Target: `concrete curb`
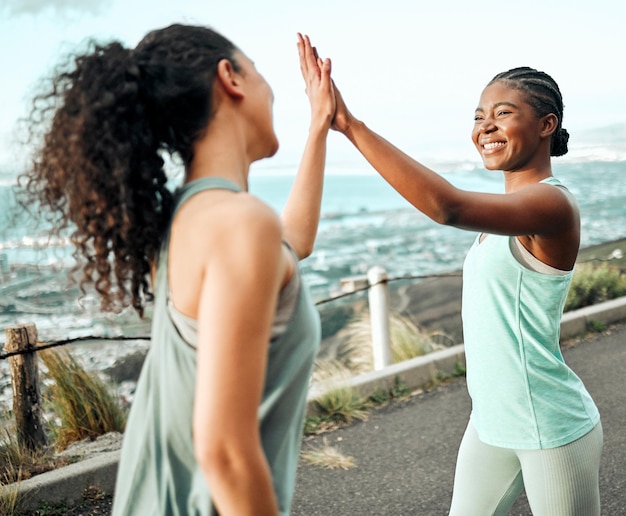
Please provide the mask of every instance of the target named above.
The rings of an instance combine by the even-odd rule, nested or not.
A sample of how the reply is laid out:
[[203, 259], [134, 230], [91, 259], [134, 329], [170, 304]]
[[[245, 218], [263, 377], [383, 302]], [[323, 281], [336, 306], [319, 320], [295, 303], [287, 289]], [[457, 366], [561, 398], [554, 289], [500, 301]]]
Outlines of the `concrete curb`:
[[356, 389], [362, 397], [366, 397], [377, 391], [381, 390], [388, 392], [400, 381], [411, 389], [424, 385], [436, 379], [439, 373], [452, 374], [459, 364], [465, 367], [464, 345], [460, 344], [452, 347], [391, 365], [383, 369], [369, 372], [354, 376], [343, 381], [332, 381], [322, 382], [312, 387], [307, 397], [308, 405], [307, 412], [309, 416], [319, 413], [314, 400], [336, 389], [348, 387]]
[[[11, 495], [17, 490], [22, 501], [21, 507], [25, 510], [36, 510], [44, 500], [51, 504], [65, 503], [69, 505], [80, 503], [83, 493], [88, 488], [94, 486], [108, 493], [113, 493], [120, 454], [119, 450], [102, 453], [97, 456], [34, 477], [20, 483], [0, 487], [0, 496]], [[464, 345], [460, 344], [444, 350], [389, 366], [383, 370], [370, 372], [353, 377], [343, 382], [325, 382], [310, 390], [308, 397], [308, 414], [316, 414], [314, 399], [333, 389], [344, 386], [354, 387], [362, 396], [367, 396], [381, 389], [388, 391], [394, 387], [397, 381], [402, 381], [409, 389], [415, 389], [437, 378], [439, 374], [453, 374], [458, 365], [465, 365]], [[566, 313], [562, 318], [561, 331], [561, 340], [567, 340], [588, 331], [591, 324], [596, 323], [607, 325], [626, 319], [626, 297], [620, 298]]]
[[39, 509], [43, 500], [51, 505], [60, 504], [75, 505], [81, 502], [83, 498], [83, 494], [87, 488], [96, 487], [105, 492], [112, 493], [114, 490], [120, 450], [101, 453], [94, 457], [71, 464], [33, 477], [18, 484], [12, 484], [0, 487], [0, 496], [13, 496], [17, 488], [19, 499], [19, 506], [21, 510], [33, 511]]
[[592, 324], [597, 323], [608, 325], [626, 319], [626, 297], [623, 297], [611, 300], [565, 313], [562, 318], [561, 327], [561, 340], [566, 340], [589, 331]]

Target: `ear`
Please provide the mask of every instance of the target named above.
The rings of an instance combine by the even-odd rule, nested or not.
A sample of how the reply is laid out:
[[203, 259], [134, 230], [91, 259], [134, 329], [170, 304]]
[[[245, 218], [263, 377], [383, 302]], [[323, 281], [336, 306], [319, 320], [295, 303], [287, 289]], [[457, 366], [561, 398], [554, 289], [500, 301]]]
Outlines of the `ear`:
[[540, 121], [540, 130], [541, 136], [550, 137], [556, 130], [558, 126], [558, 119], [556, 115], [552, 113], [544, 116]]
[[225, 59], [220, 60], [217, 67], [216, 80], [220, 83], [227, 94], [234, 98], [239, 99], [244, 97], [243, 87], [241, 79], [241, 74], [234, 69], [233, 65], [230, 60], [223, 58]]

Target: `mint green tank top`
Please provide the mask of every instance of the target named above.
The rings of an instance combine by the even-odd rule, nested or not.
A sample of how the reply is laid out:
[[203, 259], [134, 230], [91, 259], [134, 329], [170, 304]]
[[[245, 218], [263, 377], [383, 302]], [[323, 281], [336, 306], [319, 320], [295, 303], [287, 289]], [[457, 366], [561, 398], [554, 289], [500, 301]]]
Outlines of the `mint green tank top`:
[[[471, 420], [481, 440], [490, 445], [516, 449], [539, 449], [555, 447], [570, 443], [590, 431], [599, 420], [599, 412], [580, 379], [565, 363], [559, 346], [561, 317], [573, 272], [562, 275], [551, 275], [530, 270], [516, 260], [510, 249], [510, 237], [490, 234], [481, 242], [479, 236], [466, 256], [463, 269], [462, 313], [468, 388], [472, 401]], [[560, 186], [558, 179], [549, 178], [541, 182]]]
[[[192, 436], [192, 418], [196, 370], [196, 351], [180, 335], [170, 317], [168, 309], [167, 253], [169, 237], [165, 237], [157, 269], [151, 343], [138, 383], [125, 431], [114, 497], [113, 516], [144, 516], [160, 515], [185, 516], [216, 515], [208, 486], [194, 456]], [[258, 411], [263, 449], [271, 470], [273, 484], [281, 515], [288, 515], [295, 484], [295, 479], [302, 434], [307, 391], [313, 362], [319, 347], [321, 331], [318, 313], [305, 285], [301, 283], [294, 309], [285, 331], [269, 343], [267, 368], [261, 402]], [[184, 185], [177, 194], [175, 210], [196, 193], [213, 188], [240, 190], [233, 184], [221, 178], [203, 178]]]

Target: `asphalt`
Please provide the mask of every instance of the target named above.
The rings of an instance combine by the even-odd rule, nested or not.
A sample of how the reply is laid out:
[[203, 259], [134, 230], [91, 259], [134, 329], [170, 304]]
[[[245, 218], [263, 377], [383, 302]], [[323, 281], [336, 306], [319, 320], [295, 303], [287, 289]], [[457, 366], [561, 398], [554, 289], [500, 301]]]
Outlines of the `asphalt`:
[[[333, 446], [344, 455], [353, 459], [356, 467], [346, 470], [338, 469], [330, 470], [300, 462], [291, 516], [416, 515], [433, 516], [446, 515], [451, 499], [456, 452], [468, 420], [470, 403], [464, 378], [453, 382], [414, 396], [405, 402], [398, 402], [372, 413], [369, 419], [335, 431], [306, 439], [302, 446], [304, 450]], [[626, 400], [624, 385], [626, 357], [626, 323], [622, 322], [602, 333], [592, 334], [564, 343], [564, 359], [581, 378], [599, 407], [604, 431], [604, 445], [600, 476], [602, 514], [608, 516], [626, 515]], [[523, 494], [509, 514], [523, 516], [532, 514]]]
[[[426, 393], [417, 388], [441, 373], [451, 373], [464, 358], [463, 345], [350, 379], [349, 383], [367, 395], [382, 387], [390, 388], [399, 377], [415, 392], [408, 400], [397, 402], [371, 412], [368, 420], [324, 434], [304, 438], [303, 451], [331, 446], [355, 462], [353, 469], [325, 469], [300, 461], [291, 516], [446, 515], [450, 500], [457, 449], [469, 417], [470, 403], [463, 377], [441, 384]], [[624, 372], [626, 365], [626, 297], [565, 314], [561, 328], [565, 360], [583, 380], [600, 409], [605, 438], [600, 481], [603, 516], [626, 516], [626, 397], [624, 393]], [[78, 504], [86, 487], [95, 486], [107, 493], [112, 493], [120, 451], [107, 451], [96, 457], [34, 477], [17, 486], [27, 508], [36, 509], [44, 501], [52, 505], [57, 503]], [[83, 511], [71, 511], [72, 515], [109, 514], [110, 496], [106, 505], [101, 499], [92, 506], [83, 504]], [[510, 515], [523, 516], [532, 514], [523, 495]], [[597, 327], [602, 324], [609, 328], [600, 333], [584, 333], [590, 325]], [[17, 487], [5, 486], [0, 490], [4, 493]], [[319, 393], [310, 393], [310, 400]]]

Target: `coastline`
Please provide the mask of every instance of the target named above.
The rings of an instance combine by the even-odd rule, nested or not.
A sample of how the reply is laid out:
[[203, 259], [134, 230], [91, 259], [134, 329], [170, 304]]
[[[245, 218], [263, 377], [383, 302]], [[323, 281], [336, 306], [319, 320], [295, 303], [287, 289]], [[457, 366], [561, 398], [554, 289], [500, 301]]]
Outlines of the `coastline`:
[[[390, 309], [392, 313], [407, 317], [428, 333], [444, 334], [439, 341], [447, 347], [462, 344], [461, 299], [462, 283], [461, 270], [419, 280], [404, 280], [390, 283]], [[92, 338], [86, 341], [71, 344], [72, 353], [81, 358], [88, 370], [102, 373], [119, 386], [121, 396], [126, 399], [132, 398], [133, 385], [137, 378], [150, 341], [141, 336], [149, 337], [149, 327], [146, 321], [140, 322], [126, 312], [117, 325], [115, 320], [95, 320], [96, 324], [110, 323], [112, 332], [109, 338]], [[322, 320], [324, 337], [321, 345], [320, 356], [331, 355], [344, 336], [345, 329], [353, 317], [368, 309], [367, 296], [362, 293], [318, 306]], [[593, 260], [607, 261], [626, 270], [626, 237], [580, 249], [578, 263]], [[10, 396], [10, 381], [2, 384], [4, 395], [0, 395], [0, 402], [6, 404]], [[123, 335], [137, 340], [115, 340]]]

